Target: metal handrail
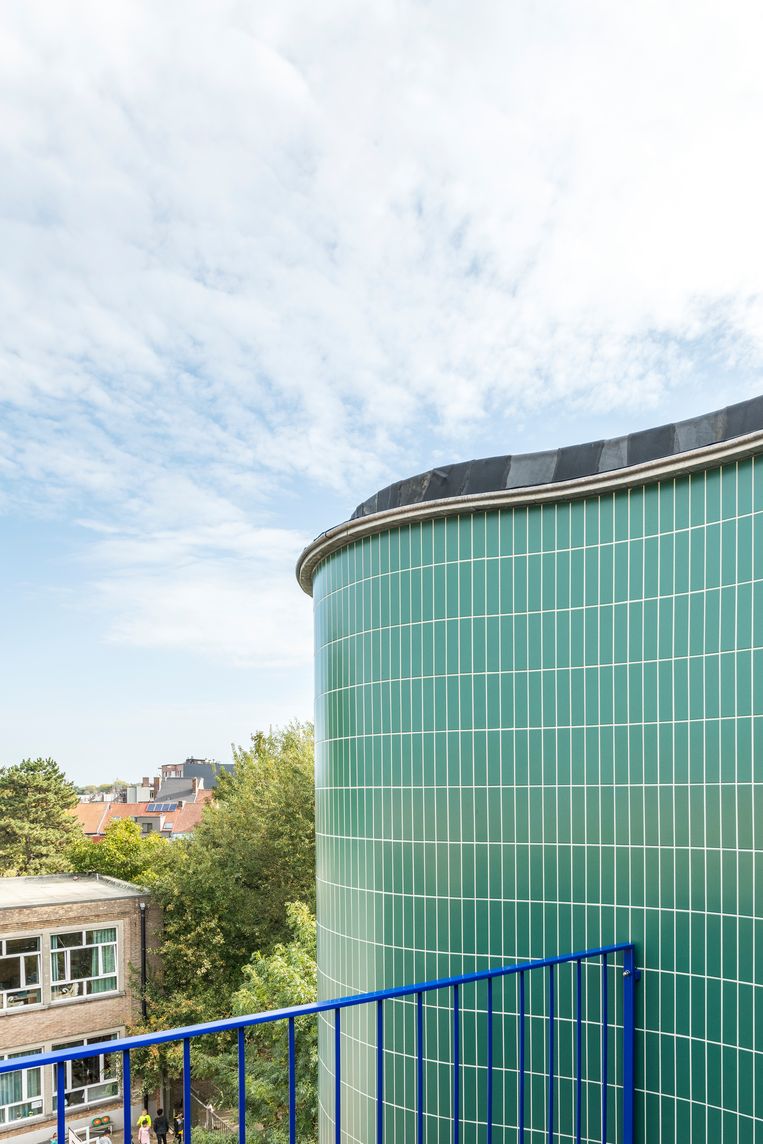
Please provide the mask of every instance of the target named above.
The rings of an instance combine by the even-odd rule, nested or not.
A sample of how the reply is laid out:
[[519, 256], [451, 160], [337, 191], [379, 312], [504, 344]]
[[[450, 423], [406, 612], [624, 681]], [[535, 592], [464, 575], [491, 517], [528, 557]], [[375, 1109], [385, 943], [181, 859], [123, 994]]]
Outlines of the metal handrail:
[[453, 1144], [459, 1144], [460, 1118], [460, 1018], [459, 991], [462, 986], [484, 981], [488, 983], [487, 1124], [489, 1142], [492, 1134], [493, 1063], [492, 1040], [493, 1019], [492, 988], [494, 980], [519, 975], [520, 1017], [519, 1070], [520, 1074], [519, 1141], [524, 1142], [524, 1073], [525, 973], [548, 970], [547, 1020], [549, 1029], [547, 1132], [549, 1142], [554, 1140], [554, 1045], [555, 1013], [554, 968], [566, 964], [577, 963], [577, 1013], [576, 1142], [581, 1140], [582, 1075], [581, 1070], [581, 1033], [582, 1018], [581, 963], [602, 959], [602, 1142], [606, 1144], [607, 1043], [608, 1023], [606, 972], [610, 955], [623, 954], [623, 1144], [634, 1144], [634, 1066], [636, 951], [634, 943], [622, 942], [523, 963], [249, 1015], [142, 1034], [61, 1050], [32, 1054], [0, 1062], [0, 1074], [47, 1065], [56, 1066], [58, 1134], [65, 1139], [65, 1062], [116, 1052], [122, 1053], [122, 1080], [126, 1140], [131, 1128], [130, 1050], [161, 1044], [183, 1042], [184, 1144], [191, 1144], [190, 1042], [196, 1036], [238, 1031], [239, 1101], [239, 1140], [245, 1140], [244, 1032], [247, 1028], [279, 1021], [288, 1021], [289, 1049], [289, 1103], [290, 1141], [296, 1142], [295, 1073], [295, 1019], [330, 1012], [334, 1012], [335, 1075], [335, 1123], [337, 1144], [341, 1139], [341, 1009], [375, 1004], [377, 1012], [377, 1140], [383, 1140], [383, 1006], [385, 1001], [413, 996], [417, 997], [417, 1138], [423, 1143], [423, 994], [441, 990], [453, 990]]

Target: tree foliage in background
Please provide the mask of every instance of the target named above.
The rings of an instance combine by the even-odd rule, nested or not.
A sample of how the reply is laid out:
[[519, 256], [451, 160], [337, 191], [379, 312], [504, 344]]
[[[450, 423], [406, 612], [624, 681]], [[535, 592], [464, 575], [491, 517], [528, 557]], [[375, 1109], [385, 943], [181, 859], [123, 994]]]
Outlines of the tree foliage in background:
[[84, 836], [75, 837], [68, 849], [69, 866], [74, 872], [82, 874], [95, 873], [150, 887], [161, 872], [167, 869], [172, 860], [171, 848], [173, 844], [155, 833], [143, 835], [139, 826], [130, 819], [117, 819], [108, 825], [101, 840], [96, 842]]
[[251, 748], [234, 750], [235, 771], [221, 777], [215, 797], [191, 837], [173, 844], [174, 860], [152, 888], [165, 913], [162, 946], [163, 982], [153, 1008], [161, 1022], [174, 1024], [223, 1016], [241, 982], [241, 970], [255, 951], [265, 952], [290, 937], [286, 906], [290, 901], [302, 901], [314, 913], [315, 903], [314, 778], [312, 725], [293, 723], [282, 729], [253, 735]]
[[[302, 902], [287, 905], [287, 920], [293, 935], [290, 942], [277, 944], [270, 954], [255, 953], [243, 970], [243, 983], [232, 999], [233, 1015], [240, 1016], [265, 1010], [312, 1003], [317, 999], [316, 918]], [[247, 1048], [247, 1139], [267, 1140], [269, 1144], [288, 1144], [288, 1039], [285, 1021], [253, 1029]], [[317, 1106], [318, 1020], [308, 1017], [295, 1021], [297, 1139], [304, 1144], [311, 1144], [316, 1138]], [[231, 1103], [235, 1100], [235, 1062], [231, 1058], [228, 1068], [221, 1076], [221, 1092]]]
[[28, 759], [0, 770], [0, 874], [7, 877], [49, 874], [68, 870], [67, 845], [82, 833], [80, 825], [68, 811], [78, 803], [75, 785], [69, 782], [54, 760], [49, 758]]
[[[170, 844], [168, 865], [153, 868], [152, 893], [163, 909], [164, 925], [159, 950], [163, 976], [151, 982], [149, 996], [149, 1028], [167, 1028], [227, 1017], [235, 1013], [297, 1004], [315, 997], [315, 866], [313, 730], [310, 724], [293, 723], [284, 728], [254, 735], [250, 747], [234, 749], [235, 772], [221, 776], [215, 797], [192, 836]], [[284, 1105], [285, 1041], [282, 1029], [272, 1044], [253, 1038], [247, 1084], [252, 1112], [252, 1138], [279, 1142]], [[230, 1091], [233, 1038], [225, 1034], [193, 1041], [193, 1075], [215, 1093], [216, 1107], [236, 1107], [236, 1098]], [[317, 1060], [314, 1028], [300, 1036], [299, 1095], [303, 1128], [297, 1137], [308, 1144], [314, 1127]], [[135, 1054], [134, 1067], [150, 1091], [164, 1078], [179, 1078], [183, 1062], [179, 1046], [157, 1046]]]

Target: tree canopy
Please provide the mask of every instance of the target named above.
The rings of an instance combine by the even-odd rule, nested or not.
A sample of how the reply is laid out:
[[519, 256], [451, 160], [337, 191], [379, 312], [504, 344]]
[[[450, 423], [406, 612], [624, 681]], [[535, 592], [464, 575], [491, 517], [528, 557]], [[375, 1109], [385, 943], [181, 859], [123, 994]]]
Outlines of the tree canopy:
[[166, 869], [172, 860], [171, 843], [155, 833], [143, 835], [138, 825], [130, 819], [117, 819], [108, 825], [101, 841], [95, 842], [82, 835], [75, 837], [69, 847], [67, 855], [70, 866], [74, 872], [82, 874], [95, 873], [150, 887], [161, 871]]
[[[165, 1028], [311, 1000], [315, 998], [315, 873], [313, 732], [310, 724], [293, 723], [285, 728], [253, 735], [250, 747], [234, 749], [235, 771], [221, 778], [216, 795], [191, 837], [169, 844], [169, 862], [152, 868], [152, 892], [165, 913], [160, 947], [161, 977], [151, 982], [149, 998], [149, 1028]], [[283, 1046], [267, 1032], [254, 1037], [248, 1057], [247, 1090], [252, 1110], [251, 1139], [281, 1141], [285, 1103]], [[227, 1089], [234, 1072], [228, 1055], [236, 1048], [228, 1035], [198, 1040], [192, 1046], [194, 1075], [212, 1085], [223, 1107], [234, 1097]], [[314, 1129], [316, 1068], [315, 1022], [300, 1037], [299, 1075], [301, 1115], [299, 1138], [309, 1144]], [[182, 1061], [178, 1046], [160, 1046], [136, 1055], [135, 1068], [150, 1088], [163, 1076], [178, 1077]]]
[[68, 869], [67, 844], [81, 833], [81, 827], [68, 811], [78, 803], [76, 787], [69, 782], [55, 761], [49, 758], [35, 758], [0, 769], [0, 875], [8, 877], [47, 874]]
[[164, 910], [164, 931], [161, 949], [164, 981], [155, 1007], [169, 1019], [203, 1020], [210, 1015], [222, 1016], [221, 1009], [240, 985], [242, 968], [255, 951], [266, 951], [290, 937], [286, 906], [291, 901], [303, 901], [312, 912], [315, 905], [314, 783], [312, 725], [293, 723], [283, 729], [253, 735], [250, 748], [234, 748], [235, 771], [221, 777], [215, 798], [191, 837], [172, 844], [176, 860], [155, 881], [153, 891]]

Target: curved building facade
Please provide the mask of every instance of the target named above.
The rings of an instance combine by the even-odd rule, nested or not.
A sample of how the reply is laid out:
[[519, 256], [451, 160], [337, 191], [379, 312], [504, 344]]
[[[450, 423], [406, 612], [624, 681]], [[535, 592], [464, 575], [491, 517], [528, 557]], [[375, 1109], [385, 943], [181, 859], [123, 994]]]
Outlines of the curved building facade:
[[[299, 580], [315, 599], [319, 973], [321, 996], [363, 991], [633, 939], [644, 971], [638, 994], [638, 1139], [646, 1143], [763, 1142], [763, 456], [763, 398], [689, 422], [549, 454], [498, 458], [440, 469], [392, 486], [358, 508], [353, 520], [320, 536], [300, 558]], [[415, 1013], [401, 1001], [387, 1019], [385, 1077], [386, 1141], [415, 1140]], [[374, 1031], [349, 1011], [343, 1030], [343, 1139], [374, 1140]], [[449, 1011], [432, 1000], [426, 1008], [426, 1140], [450, 1140]], [[476, 1033], [478, 999], [464, 996], [462, 1141], [484, 1139], [483, 1051]], [[497, 1001], [503, 1015], [497, 1045], [496, 1139], [514, 1140], [517, 1117], [513, 1045], [516, 998], [508, 994]], [[567, 986], [560, 979], [559, 1106], [572, 1099], [572, 1033], [564, 1026]], [[542, 1140], [543, 1083], [529, 1077], [528, 1102], [539, 1118], [527, 1141]], [[322, 1132], [330, 1139], [333, 1084], [324, 1085], [321, 1100]], [[584, 1140], [600, 1139], [594, 1093], [584, 1122]], [[333, 1073], [332, 1038], [321, 1036], [323, 1077]], [[543, 1033], [530, 1025], [530, 1063], [541, 1050]]]

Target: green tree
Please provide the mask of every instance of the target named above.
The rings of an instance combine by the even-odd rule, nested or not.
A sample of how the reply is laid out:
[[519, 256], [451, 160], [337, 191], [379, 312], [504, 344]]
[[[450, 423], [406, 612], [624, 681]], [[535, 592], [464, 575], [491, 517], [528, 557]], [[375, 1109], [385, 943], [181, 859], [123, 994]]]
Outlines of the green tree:
[[[233, 997], [233, 1014], [239, 1016], [271, 1009], [311, 1003], [317, 999], [316, 919], [303, 903], [291, 903], [286, 911], [292, 938], [290, 942], [277, 944], [270, 954], [255, 953], [243, 970], [243, 983]], [[270, 1144], [288, 1144], [288, 1042], [284, 1021], [257, 1027], [250, 1036], [246, 1084], [248, 1113], [247, 1138], [265, 1140]], [[296, 1056], [296, 1083], [297, 1139], [306, 1144], [317, 1139], [317, 1105], [318, 1021], [314, 1016], [295, 1020]], [[237, 1073], [230, 1066], [223, 1076], [228, 1086]], [[232, 1101], [235, 1092], [230, 1087], [225, 1095]]]
[[81, 826], [68, 811], [78, 803], [76, 788], [66, 777], [52, 758], [28, 759], [0, 770], [0, 875], [8, 877], [48, 874], [68, 870], [67, 844], [81, 833]]
[[[277, 944], [268, 954], [256, 952], [243, 968], [241, 985], [231, 998], [231, 1015], [237, 1016], [314, 1002], [317, 996], [316, 925], [314, 916], [303, 903], [290, 903], [286, 909], [287, 924], [291, 933], [291, 941]], [[246, 1034], [247, 1140], [279, 1144], [288, 1144], [288, 1038], [285, 1022], [275, 1022], [254, 1028]], [[192, 1041], [192, 1067], [194, 1076], [202, 1076], [214, 1087], [213, 1105], [235, 1121], [238, 1096], [237, 1042], [234, 1036], [225, 1035]], [[314, 1016], [295, 1021], [297, 1139], [303, 1144], [312, 1144], [317, 1138], [317, 1094], [318, 1024]]]
[[234, 750], [235, 771], [221, 778], [215, 798], [191, 837], [173, 844], [173, 862], [154, 884], [154, 894], [164, 908], [164, 932], [161, 950], [164, 979], [156, 1007], [169, 1020], [184, 1022], [222, 1015], [241, 982], [241, 969], [255, 951], [266, 951], [290, 936], [286, 904], [300, 899], [314, 912], [315, 900], [314, 777], [312, 725], [293, 723], [285, 728], [253, 736], [251, 748]]
[[80, 874], [95, 873], [116, 878], [146, 886], [150, 886], [171, 861], [171, 843], [155, 833], [143, 835], [138, 825], [130, 819], [117, 819], [108, 825], [102, 839], [96, 842], [84, 836], [76, 837], [69, 846], [68, 859], [72, 870]]
[[[159, 948], [162, 975], [149, 986], [149, 1027], [156, 1030], [226, 1017], [235, 1010], [238, 991], [254, 981], [249, 972], [253, 958], [284, 957], [282, 950], [298, 939], [295, 935], [296, 914], [286, 906], [300, 900], [310, 915], [315, 907], [314, 787], [313, 732], [310, 724], [293, 723], [285, 728], [253, 736], [251, 747], [234, 749], [235, 772], [220, 779], [216, 798], [206, 809], [201, 823], [190, 837], [170, 844], [167, 865], [157, 871], [151, 888], [154, 898], [163, 908], [163, 931]], [[136, 1055], [135, 1068], [150, 1090], [161, 1078], [180, 1076], [182, 1061], [178, 1047], [159, 1046]], [[217, 1037], [194, 1043], [194, 1075], [224, 1089], [222, 1064], [231, 1038]], [[279, 995], [284, 1005], [300, 1003], [304, 983], [293, 976]], [[274, 994], [264, 992], [260, 1008], [274, 1007]]]

